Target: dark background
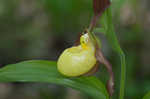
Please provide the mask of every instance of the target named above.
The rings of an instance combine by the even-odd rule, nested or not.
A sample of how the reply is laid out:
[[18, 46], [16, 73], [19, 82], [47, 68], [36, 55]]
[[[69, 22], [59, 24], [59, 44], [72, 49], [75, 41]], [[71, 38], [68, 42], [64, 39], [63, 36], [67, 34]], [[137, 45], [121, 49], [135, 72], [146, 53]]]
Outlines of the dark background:
[[[2, 67], [8, 64], [15, 63], [21, 61], [33, 59], [57, 60], [61, 52], [66, 48], [72, 46], [77, 37], [78, 33], [83, 31], [89, 25], [91, 18], [93, 14], [92, 9], [92, 0], [0, 0], [0, 66]], [[125, 99], [141, 99], [144, 94], [150, 89], [150, 5], [149, 7], [150, 1], [148, 0], [112, 0], [113, 2], [112, 6], [113, 12], [113, 22], [115, 26], [116, 33], [120, 44], [124, 51], [126, 55], [127, 65], [127, 74]], [[71, 89], [56, 85], [51, 84], [33, 83], [0, 83], [0, 99], [84, 99], [91, 98], [87, 95]], [[120, 60], [112, 50], [105, 37], [102, 34], [98, 33], [96, 34], [101, 38], [102, 42], [102, 47], [104, 54], [107, 58], [113, 65], [113, 70], [115, 74], [116, 91], [114, 97], [117, 97], [118, 92], [119, 88], [120, 66]], [[102, 81], [105, 82], [107, 78], [107, 73], [105, 67], [101, 65], [99, 72], [97, 74]]]

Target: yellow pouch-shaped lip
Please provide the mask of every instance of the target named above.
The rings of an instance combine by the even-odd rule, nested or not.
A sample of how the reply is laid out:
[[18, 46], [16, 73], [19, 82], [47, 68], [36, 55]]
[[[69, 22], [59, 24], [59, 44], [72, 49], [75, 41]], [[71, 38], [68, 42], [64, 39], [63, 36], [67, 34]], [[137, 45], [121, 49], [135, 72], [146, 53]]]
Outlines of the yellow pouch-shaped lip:
[[67, 49], [63, 52], [59, 58], [57, 65], [58, 65], [57, 67], [60, 73], [67, 76], [79, 76], [84, 74], [91, 70], [96, 63], [96, 59], [94, 53], [91, 49], [87, 47], [88, 48], [84, 48], [80, 45], [78, 46], [72, 47]]

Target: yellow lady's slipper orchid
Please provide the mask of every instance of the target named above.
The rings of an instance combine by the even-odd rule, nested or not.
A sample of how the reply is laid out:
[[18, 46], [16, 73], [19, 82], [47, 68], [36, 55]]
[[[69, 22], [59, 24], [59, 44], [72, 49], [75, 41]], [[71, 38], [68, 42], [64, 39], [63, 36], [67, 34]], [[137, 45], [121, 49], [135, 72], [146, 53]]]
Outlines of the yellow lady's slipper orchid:
[[92, 69], [96, 63], [95, 52], [95, 48], [90, 39], [88, 33], [85, 34], [80, 37], [80, 45], [76, 46], [74, 46], [65, 50], [60, 56], [58, 60], [57, 67], [60, 73], [66, 76], [78, 76], [82, 75], [86, 73]]

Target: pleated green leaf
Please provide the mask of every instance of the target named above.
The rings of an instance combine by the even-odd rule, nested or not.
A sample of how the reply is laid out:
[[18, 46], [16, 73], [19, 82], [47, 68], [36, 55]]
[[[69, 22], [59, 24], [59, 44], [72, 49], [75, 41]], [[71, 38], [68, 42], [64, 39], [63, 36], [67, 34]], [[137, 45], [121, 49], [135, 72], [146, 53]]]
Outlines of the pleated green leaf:
[[32, 60], [30, 61], [26, 61], [15, 64], [11, 64], [6, 66], [5, 67], [0, 69], [0, 82], [37, 82], [50, 83], [62, 85], [73, 88], [74, 89], [78, 90], [87, 94], [93, 97], [93, 99], [108, 99], [108, 97], [109, 97], [105, 87], [100, 80], [93, 76], [85, 77], [79, 77], [69, 78], [62, 75], [57, 71], [57, 66], [56, 62], [52, 61], [38, 60]]

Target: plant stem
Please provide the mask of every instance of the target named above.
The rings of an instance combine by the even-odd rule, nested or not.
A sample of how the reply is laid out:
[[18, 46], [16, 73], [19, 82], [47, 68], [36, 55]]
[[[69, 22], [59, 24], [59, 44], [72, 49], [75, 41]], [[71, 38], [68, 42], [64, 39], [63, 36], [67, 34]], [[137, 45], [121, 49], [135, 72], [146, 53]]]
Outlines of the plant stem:
[[125, 89], [124, 91], [125, 87], [125, 82], [126, 74], [126, 70], [125, 57], [124, 53], [122, 51], [122, 54], [120, 54], [121, 60], [121, 65], [122, 63], [121, 69], [121, 73], [120, 86], [120, 92], [119, 99], [124, 99], [124, 93]]
[[[120, 88], [119, 99], [124, 99], [125, 82], [126, 78], [126, 69], [125, 56], [124, 52], [121, 50], [123, 49], [121, 49], [116, 36], [115, 33], [114, 26], [112, 20], [112, 14], [111, 7], [109, 7], [108, 9], [107, 7], [106, 14], [107, 14], [104, 19], [105, 19], [105, 24], [106, 22], [105, 26], [106, 24], [107, 28], [105, 35], [106, 33], [107, 38], [111, 44], [114, 51], [118, 53], [120, 55], [121, 63], [121, 73], [120, 84]], [[97, 22], [101, 15], [99, 16], [94, 16], [92, 20], [90, 25], [89, 30], [92, 36], [93, 27], [94, 28]]]
[[124, 92], [125, 86], [126, 72], [125, 56], [125, 55], [121, 48], [120, 47], [120, 46], [117, 39], [115, 35], [114, 26], [112, 23], [112, 16], [111, 7], [109, 7], [107, 11], [107, 19], [108, 31], [107, 31], [109, 35], [108, 38], [109, 40], [114, 42], [114, 44], [112, 46], [115, 51], [120, 55], [121, 63], [121, 73], [120, 84], [120, 88], [119, 99], [124, 99]]

